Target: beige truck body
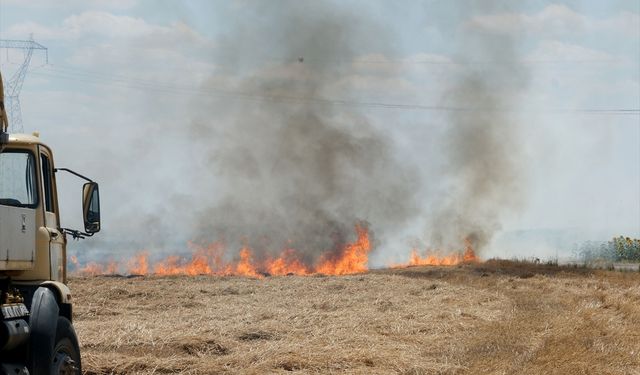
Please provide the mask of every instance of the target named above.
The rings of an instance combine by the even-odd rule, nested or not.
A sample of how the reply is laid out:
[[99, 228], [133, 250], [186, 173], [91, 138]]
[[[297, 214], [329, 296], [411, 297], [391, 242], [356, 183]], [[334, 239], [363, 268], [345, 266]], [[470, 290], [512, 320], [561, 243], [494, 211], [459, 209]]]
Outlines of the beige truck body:
[[[38, 137], [30, 135], [10, 134], [8, 143], [4, 147], [3, 152], [26, 152], [33, 156], [35, 170], [37, 183], [35, 188], [36, 202], [35, 207], [18, 207], [3, 205], [0, 196], [0, 274], [8, 274], [15, 280], [50, 280], [66, 283], [66, 237], [60, 228], [57, 195], [57, 191], [52, 152]], [[50, 193], [46, 193], [46, 189], [50, 189]]]

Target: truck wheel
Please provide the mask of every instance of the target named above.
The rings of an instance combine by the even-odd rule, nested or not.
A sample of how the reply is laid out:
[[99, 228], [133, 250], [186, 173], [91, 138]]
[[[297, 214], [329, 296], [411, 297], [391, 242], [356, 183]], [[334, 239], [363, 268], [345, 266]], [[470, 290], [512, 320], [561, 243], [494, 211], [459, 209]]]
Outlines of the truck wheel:
[[29, 323], [31, 331], [30, 337], [29, 364], [29, 373], [33, 375], [49, 375], [51, 371], [51, 366], [54, 357], [53, 352], [56, 336], [58, 321], [59, 308], [55, 297], [52, 291], [44, 287], [39, 287], [34, 294], [31, 305], [31, 314]]
[[64, 317], [58, 317], [55, 344], [53, 354], [52, 369], [51, 374], [71, 375], [77, 375], [81, 374], [81, 360], [79, 346], [75, 331], [70, 321]]

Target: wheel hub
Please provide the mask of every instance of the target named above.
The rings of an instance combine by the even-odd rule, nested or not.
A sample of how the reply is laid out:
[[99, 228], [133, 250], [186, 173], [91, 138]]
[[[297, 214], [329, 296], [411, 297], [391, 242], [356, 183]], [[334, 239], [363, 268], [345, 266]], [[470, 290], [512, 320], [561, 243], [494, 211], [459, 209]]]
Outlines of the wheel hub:
[[55, 356], [53, 363], [52, 373], [62, 375], [73, 375], [77, 374], [77, 368], [74, 360], [66, 353], [62, 352], [58, 352]]

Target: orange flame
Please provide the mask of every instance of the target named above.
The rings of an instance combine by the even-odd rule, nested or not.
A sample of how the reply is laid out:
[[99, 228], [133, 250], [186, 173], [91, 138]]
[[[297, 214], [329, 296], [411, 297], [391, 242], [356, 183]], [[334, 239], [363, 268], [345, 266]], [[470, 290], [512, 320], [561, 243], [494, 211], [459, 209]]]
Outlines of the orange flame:
[[148, 264], [148, 251], [143, 252], [138, 254], [128, 261], [127, 264], [128, 273], [134, 275], [146, 275], [149, 269]]
[[477, 262], [478, 260], [471, 243], [469, 240], [465, 240], [465, 250], [461, 253], [454, 253], [447, 255], [430, 254], [428, 253], [423, 257], [420, 256], [415, 248], [411, 251], [408, 264], [404, 265], [393, 265], [395, 267], [429, 265], [436, 266], [451, 266], [463, 263], [468, 263]]
[[[343, 275], [367, 272], [371, 243], [368, 229], [361, 225], [356, 225], [357, 240], [345, 245], [337, 251], [325, 253], [314, 266], [304, 262], [295, 249], [286, 248], [275, 258], [256, 260], [248, 246], [243, 246], [239, 252], [237, 261], [225, 260], [225, 245], [221, 242], [216, 242], [206, 245], [199, 245], [191, 242], [187, 243], [192, 253], [190, 258], [172, 255], [152, 264], [149, 261], [149, 251], [142, 251], [121, 265], [116, 262], [110, 262], [104, 265], [91, 262], [81, 268], [76, 257], [70, 256], [70, 262], [75, 265], [75, 273], [81, 275], [116, 274], [120, 268], [133, 275], [234, 275], [261, 278], [265, 275], [307, 275], [319, 273], [329, 275]], [[423, 265], [440, 265], [449, 266], [467, 262], [474, 262], [478, 260], [469, 241], [467, 241], [464, 252], [441, 256], [435, 253], [420, 256], [416, 248], [411, 251], [408, 263], [396, 265], [392, 267], [401, 267]]]
[[114, 261], [110, 261], [106, 266], [105, 273], [110, 274], [117, 274], [118, 272], [118, 263]]
[[368, 270], [368, 256], [371, 249], [369, 238], [368, 230], [357, 224], [356, 229], [358, 236], [357, 241], [352, 244], [348, 244], [343, 251], [337, 258], [331, 259], [326, 259], [321, 262], [316, 269], [317, 273], [333, 275], [343, 275], [364, 272]]
[[252, 263], [252, 256], [251, 252], [248, 247], [244, 246], [240, 251], [240, 260], [236, 267], [236, 274], [238, 275], [254, 277], [258, 277], [260, 276], [257, 272], [255, 267]]
[[100, 264], [94, 262], [90, 262], [84, 266], [76, 271], [79, 275], [86, 276], [95, 276], [99, 275], [106, 274], [106, 269]]
[[265, 266], [267, 273], [278, 276], [287, 275], [307, 275], [312, 273], [307, 266], [298, 259], [294, 249], [285, 249], [278, 258], [267, 261]]
[[468, 242], [463, 255], [463, 261], [468, 263], [471, 262], [477, 262], [479, 261], [471, 244], [469, 243]]
[[416, 249], [412, 249], [408, 265], [411, 266], [428, 265], [439, 266], [443, 265], [448, 266], [456, 265], [464, 261], [464, 257], [460, 254], [453, 254], [444, 256], [440, 256], [432, 254], [428, 254], [423, 257], [421, 257]]

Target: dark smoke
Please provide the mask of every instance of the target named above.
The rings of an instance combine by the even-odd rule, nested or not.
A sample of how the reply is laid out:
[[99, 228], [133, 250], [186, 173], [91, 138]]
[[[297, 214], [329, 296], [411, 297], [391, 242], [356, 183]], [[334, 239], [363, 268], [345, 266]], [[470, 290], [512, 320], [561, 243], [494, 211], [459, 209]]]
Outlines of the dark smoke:
[[[315, 2], [301, 1], [279, 6], [270, 2], [255, 10], [254, 15], [238, 22], [218, 44], [228, 64], [253, 72], [237, 83], [237, 92], [256, 94], [255, 101], [240, 101], [235, 108], [222, 107], [214, 100], [191, 128], [194, 137], [203, 141], [202, 148], [216, 187], [213, 202], [200, 209], [198, 238], [205, 240], [224, 238], [227, 242], [244, 241], [260, 254], [277, 251], [286, 246], [302, 251], [307, 261], [313, 261], [320, 253], [337, 248], [355, 237], [355, 223], [369, 223], [376, 236], [384, 237], [384, 231], [395, 231], [415, 215], [415, 179], [412, 170], [394, 157], [393, 146], [385, 135], [371, 126], [357, 108], [332, 106], [315, 99], [327, 94], [348, 99], [349, 92], [330, 93], [335, 83], [345, 76], [354, 57], [363, 50], [384, 50], [387, 46], [384, 35], [389, 34], [370, 21]], [[216, 121], [216, 112], [234, 111], [225, 122]]]
[[505, 217], [521, 207], [523, 196], [523, 161], [524, 155], [514, 108], [518, 107], [518, 96], [526, 88], [528, 75], [526, 68], [519, 59], [515, 41], [508, 37], [485, 33], [465, 28], [457, 38], [460, 68], [457, 78], [444, 99], [459, 109], [448, 114], [448, 125], [443, 144], [443, 153], [445, 160], [441, 174], [446, 185], [446, 193], [432, 205], [428, 233], [431, 245], [441, 249], [460, 249], [468, 239], [477, 251], [489, 244]]

